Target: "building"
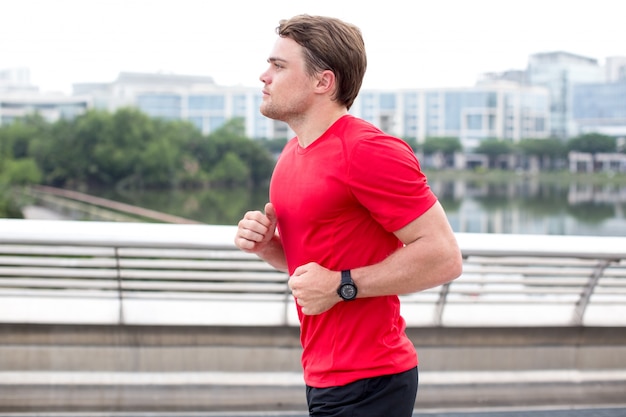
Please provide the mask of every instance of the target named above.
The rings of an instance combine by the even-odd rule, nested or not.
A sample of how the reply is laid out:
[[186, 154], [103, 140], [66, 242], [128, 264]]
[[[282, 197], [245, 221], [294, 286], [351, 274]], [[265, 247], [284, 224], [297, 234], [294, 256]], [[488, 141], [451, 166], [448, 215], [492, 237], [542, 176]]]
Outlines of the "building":
[[418, 143], [423, 143], [428, 137], [458, 137], [464, 149], [471, 150], [480, 144], [483, 139], [496, 138], [516, 142], [526, 138], [545, 138], [549, 136], [549, 124], [550, 120], [548, 91], [544, 88], [499, 81], [486, 81], [473, 87], [463, 88], [410, 90], [396, 91], [381, 91], [363, 90], [355, 102], [352, 112], [376, 125], [386, 132], [408, 139], [416, 139]]
[[4, 94], [14, 92], [30, 92], [34, 93], [38, 92], [38, 88], [30, 83], [30, 70], [27, 68], [16, 68], [0, 69], [0, 94]]
[[605, 67], [606, 73], [606, 82], [609, 83], [622, 81], [626, 81], [626, 56], [616, 56], [612, 57], [607, 57]]
[[[556, 137], [566, 140], [579, 134], [594, 131], [602, 133], [622, 135], [623, 89], [622, 81], [626, 74], [626, 57], [608, 57], [606, 67], [601, 67], [596, 60], [565, 52], [552, 52], [530, 55], [527, 69], [484, 74], [475, 86], [461, 88], [380, 90], [362, 89], [350, 112], [371, 122], [390, 134], [422, 143], [429, 137], [458, 137], [466, 152], [470, 152], [486, 139], [496, 138], [516, 143], [522, 139]], [[26, 98], [24, 103], [8, 103], [2, 110], [5, 122], [28, 111], [51, 109], [50, 119], [78, 114], [87, 106], [113, 111], [122, 107], [134, 106], [151, 116], [174, 120], [189, 120], [205, 134], [213, 132], [228, 120], [237, 117], [245, 119], [245, 135], [252, 138], [283, 139], [294, 135], [285, 123], [265, 118], [258, 110], [262, 100], [261, 87], [218, 86], [211, 77], [160, 73], [142, 73], [122, 72], [113, 82], [73, 84], [73, 97], [66, 102], [55, 103], [51, 96], [46, 103], [38, 103], [34, 97]], [[21, 80], [18, 84], [25, 88], [29, 84], [27, 74], [14, 72], [0, 72], [0, 87], [3, 79]], [[603, 88], [606, 77], [614, 81]]]
[[72, 118], [85, 112], [91, 105], [91, 97], [83, 96], [76, 96], [70, 97], [60, 94], [40, 93], [38, 88], [30, 83], [30, 73], [28, 69], [22, 68], [0, 69], [0, 125], [7, 124], [32, 113], [38, 113], [48, 121], [53, 122], [63, 118]]
[[[422, 142], [429, 136], [452, 136], [460, 138], [464, 146], [475, 147], [482, 139], [497, 137], [516, 142], [523, 138], [547, 137], [549, 133], [549, 106], [548, 95], [545, 89], [512, 83], [493, 82], [463, 89], [413, 90], [362, 90], [350, 112], [371, 122], [388, 133]], [[93, 97], [94, 106], [112, 111], [123, 106], [135, 106], [153, 117], [189, 120], [205, 134], [214, 131], [231, 118], [240, 117], [245, 120], [246, 135], [253, 138], [264, 138], [273, 139], [290, 137], [294, 134], [285, 123], [268, 119], [258, 111], [262, 98], [261, 87], [219, 86], [209, 77], [204, 77], [163, 74], [122, 73], [112, 84], [74, 84], [74, 93], [86, 94]]]
[[286, 124], [266, 118], [258, 112], [262, 98], [261, 87], [218, 86], [211, 77], [189, 75], [137, 73], [122, 72], [113, 83], [82, 83], [73, 85], [73, 94], [90, 94], [94, 99], [94, 107], [112, 111], [125, 106], [135, 106], [150, 116], [174, 120], [188, 120], [206, 134], [217, 129], [230, 119], [238, 117], [245, 119], [246, 135], [253, 138], [285, 138], [291, 135]]
[[21, 94], [17, 95], [5, 95], [0, 93], [0, 125], [11, 123], [15, 120], [30, 114], [37, 113], [49, 122], [54, 122], [62, 118], [70, 119], [84, 113], [90, 106], [90, 99], [87, 97], [69, 97], [62, 95]]
[[565, 140], [578, 135], [578, 130], [573, 117], [573, 85], [583, 83], [601, 83], [605, 81], [605, 72], [595, 59], [577, 55], [566, 52], [560, 51], [534, 54], [529, 57], [527, 72], [528, 83], [535, 86], [542, 86], [548, 89], [550, 94], [551, 110], [551, 119], [550, 124], [551, 136]]
[[626, 76], [620, 80], [609, 83], [579, 84], [572, 87], [573, 118], [576, 123], [579, 133], [599, 133], [615, 137], [626, 137]]

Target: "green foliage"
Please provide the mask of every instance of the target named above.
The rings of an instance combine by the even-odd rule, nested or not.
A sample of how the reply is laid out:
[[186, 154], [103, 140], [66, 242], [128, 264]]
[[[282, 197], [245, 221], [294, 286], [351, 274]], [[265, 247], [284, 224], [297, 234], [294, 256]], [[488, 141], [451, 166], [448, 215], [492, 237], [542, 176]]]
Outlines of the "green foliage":
[[[210, 135], [200, 144], [196, 150], [200, 166], [205, 170], [210, 173], [216, 168], [218, 163], [228, 154], [233, 154], [249, 168], [249, 183], [254, 186], [259, 186], [267, 183], [271, 175], [274, 165], [274, 161], [269, 151], [256, 141], [250, 140], [244, 136], [244, 125], [242, 119], [232, 119]], [[219, 173], [213, 173], [211, 178], [219, 178]], [[231, 158], [231, 166], [237, 166]]]
[[522, 139], [517, 145], [524, 155], [525, 154], [531, 156], [555, 158], [567, 157], [567, 148], [565, 144], [558, 139], [553, 138], [549, 139], [536, 139]]
[[424, 153], [428, 155], [433, 154], [440, 152], [449, 155], [453, 154], [462, 150], [462, 146], [459, 138], [455, 137], [430, 137], [425, 140], [423, 147]]
[[248, 185], [250, 177], [250, 169], [240, 158], [236, 153], [228, 151], [213, 168], [210, 174], [211, 181], [220, 185], [233, 186]]
[[420, 149], [421, 147], [417, 140], [417, 138], [413, 137], [404, 137], [406, 138], [402, 138], [411, 148], [416, 154]]
[[271, 154], [276, 155], [280, 154], [288, 141], [288, 139], [260, 139], [258, 142], [261, 146], [271, 153]]
[[511, 143], [506, 141], [491, 138], [481, 142], [474, 152], [487, 155], [490, 157], [492, 157], [509, 154], [513, 152], [513, 147]]
[[98, 110], [91, 110], [71, 120], [63, 119], [50, 124], [38, 116], [32, 116], [0, 128], [0, 172], [9, 183], [25, 183], [40, 182], [50, 185], [69, 188], [96, 187], [116, 187], [121, 189], [170, 188], [182, 187], [193, 188], [215, 185], [260, 185], [268, 182], [274, 163], [271, 154], [259, 144], [245, 137], [245, 127], [242, 119], [233, 119], [211, 135], [205, 136], [191, 123], [184, 121], [170, 121], [152, 118], [134, 108], [122, 108], [114, 113]]
[[42, 179], [42, 175], [34, 159], [28, 158], [21, 158], [23, 159], [9, 160], [5, 160], [2, 164], [0, 171], [0, 182], [6, 184], [18, 185], [35, 184], [39, 183]]
[[21, 212], [19, 208], [15, 203], [13, 198], [10, 185], [4, 182], [0, 178], [0, 218], [22, 218]]
[[617, 146], [616, 139], [610, 136], [594, 133], [581, 135], [572, 139], [568, 142], [568, 150], [595, 154], [596, 153], [609, 153], [616, 152]]

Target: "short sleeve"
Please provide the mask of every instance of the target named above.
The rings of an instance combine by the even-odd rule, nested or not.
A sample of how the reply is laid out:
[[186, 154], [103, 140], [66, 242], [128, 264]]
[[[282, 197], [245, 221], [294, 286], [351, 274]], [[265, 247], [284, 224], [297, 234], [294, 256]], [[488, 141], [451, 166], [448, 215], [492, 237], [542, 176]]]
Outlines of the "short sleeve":
[[419, 162], [411, 148], [401, 139], [383, 135], [358, 141], [349, 157], [348, 180], [350, 189], [355, 197], [370, 213], [373, 218], [387, 231], [394, 232], [405, 226], [428, 210], [438, 200], [429, 186], [426, 177], [421, 170]]

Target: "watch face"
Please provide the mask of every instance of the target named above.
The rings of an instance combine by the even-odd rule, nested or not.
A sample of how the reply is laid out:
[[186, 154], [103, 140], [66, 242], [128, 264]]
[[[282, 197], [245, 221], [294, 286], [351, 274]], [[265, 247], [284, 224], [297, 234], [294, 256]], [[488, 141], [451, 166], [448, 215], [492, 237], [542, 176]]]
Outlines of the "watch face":
[[353, 299], [356, 295], [356, 288], [352, 285], [347, 284], [349, 285], [343, 285], [341, 288], [341, 294], [342, 298], [347, 299]]

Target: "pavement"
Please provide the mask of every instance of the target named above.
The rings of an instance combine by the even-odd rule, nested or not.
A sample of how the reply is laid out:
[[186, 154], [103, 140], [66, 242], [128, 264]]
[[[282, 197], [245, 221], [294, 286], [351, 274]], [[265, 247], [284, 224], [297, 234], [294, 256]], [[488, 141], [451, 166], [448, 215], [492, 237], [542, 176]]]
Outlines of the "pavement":
[[[0, 372], [0, 417], [13, 416], [69, 416], [164, 417], [201, 416], [205, 417], [306, 416], [305, 392], [301, 374], [297, 372], [270, 373], [264, 372], [27, 372]], [[421, 372], [415, 416], [456, 417], [593, 417], [626, 417], [626, 370], [596, 371], [555, 371], [487, 372]]]
[[[620, 407], [581, 407], [537, 408], [491, 409], [485, 408], [460, 411], [440, 410], [415, 410], [413, 417], [626, 417], [626, 404]], [[66, 413], [42, 412], [44, 413], [0, 413], [0, 417], [308, 417], [308, 413], [286, 412], [240, 412], [218, 413], [209, 412], [195, 413], [82, 413], [78, 412]]]

